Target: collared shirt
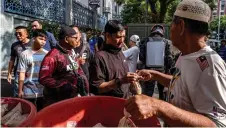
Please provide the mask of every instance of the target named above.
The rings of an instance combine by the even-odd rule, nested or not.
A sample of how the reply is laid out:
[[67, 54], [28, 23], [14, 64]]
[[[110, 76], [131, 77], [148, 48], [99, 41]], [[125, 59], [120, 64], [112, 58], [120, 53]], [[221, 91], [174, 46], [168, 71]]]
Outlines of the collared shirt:
[[208, 46], [196, 52], [184, 56], [180, 56], [176, 64], [177, 71], [174, 75], [174, 77], [169, 88], [169, 94], [168, 98], [169, 102], [178, 107], [184, 110], [189, 111], [195, 113], [200, 113], [208, 117], [215, 122], [217, 126], [226, 126], [226, 69], [226, 65], [219, 55]]

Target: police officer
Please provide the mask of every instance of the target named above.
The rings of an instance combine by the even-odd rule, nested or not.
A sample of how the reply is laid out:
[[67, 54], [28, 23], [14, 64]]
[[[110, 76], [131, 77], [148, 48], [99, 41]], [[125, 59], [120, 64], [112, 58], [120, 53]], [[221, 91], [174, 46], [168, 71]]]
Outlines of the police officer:
[[[172, 65], [174, 65], [174, 61], [173, 56], [171, 52], [171, 41], [168, 40], [164, 38], [164, 27], [161, 25], [157, 24], [152, 27], [150, 36], [142, 41], [140, 45], [140, 51], [139, 58], [143, 65], [143, 69], [150, 69], [159, 71], [167, 74]], [[142, 86], [143, 90], [143, 93], [149, 96], [152, 96], [154, 92], [154, 89], [156, 81], [147, 81], [149, 82], [144, 82], [144, 86]], [[164, 88], [161, 84], [157, 83], [158, 88], [159, 92], [159, 98], [163, 100], [166, 99], [163, 97], [165, 97], [163, 92]], [[161, 58], [162, 56], [162, 66], [158, 65], [148, 64], [147, 65], [148, 61], [155, 61], [155, 59], [153, 58]], [[151, 54], [155, 57], [151, 58], [147, 56]], [[155, 44], [153, 45], [148, 45], [146, 44], [150, 42], [151, 44]], [[160, 45], [158, 46], [157, 50], [155, 47], [154, 45]], [[164, 52], [164, 56], [159, 55]], [[159, 47], [162, 47], [162, 49], [160, 48]], [[151, 43], [153, 42], [155, 42], [155, 43]], [[162, 46], [161, 44], [162, 42]]]

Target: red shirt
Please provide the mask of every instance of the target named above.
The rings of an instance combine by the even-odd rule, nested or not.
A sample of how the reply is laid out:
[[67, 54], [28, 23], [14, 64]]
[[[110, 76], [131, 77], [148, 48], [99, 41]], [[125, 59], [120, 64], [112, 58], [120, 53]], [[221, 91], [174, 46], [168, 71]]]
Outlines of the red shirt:
[[[39, 76], [39, 80], [42, 85], [48, 88], [56, 88], [60, 87], [64, 85], [70, 85], [75, 87], [76, 88], [77, 88], [78, 76], [82, 76], [84, 78], [85, 82], [86, 91], [88, 92], [88, 82], [81, 68], [78, 64], [77, 62], [77, 58], [70, 54], [71, 51], [67, 51], [61, 47], [60, 46], [56, 46], [58, 47], [52, 49], [45, 57], [41, 65]], [[70, 57], [71, 56], [73, 63], [73, 64], [76, 69], [74, 74], [73, 70], [70, 60], [69, 62], [68, 53]]]

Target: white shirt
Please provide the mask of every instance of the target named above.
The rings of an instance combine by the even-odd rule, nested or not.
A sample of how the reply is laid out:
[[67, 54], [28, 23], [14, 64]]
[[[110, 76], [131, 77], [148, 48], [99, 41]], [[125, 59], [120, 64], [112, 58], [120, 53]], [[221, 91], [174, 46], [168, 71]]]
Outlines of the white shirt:
[[129, 69], [130, 72], [136, 72], [138, 59], [139, 53], [139, 48], [137, 46], [133, 46], [135, 47], [132, 47], [127, 50], [123, 51], [123, 53], [127, 60], [128, 61]]
[[200, 113], [207, 116], [212, 120], [219, 126], [226, 126], [226, 65], [219, 55], [208, 46], [197, 52], [182, 56], [177, 60], [176, 66], [180, 72], [178, 76], [171, 82], [169, 97], [169, 102], [178, 107], [185, 110], [196, 113]]

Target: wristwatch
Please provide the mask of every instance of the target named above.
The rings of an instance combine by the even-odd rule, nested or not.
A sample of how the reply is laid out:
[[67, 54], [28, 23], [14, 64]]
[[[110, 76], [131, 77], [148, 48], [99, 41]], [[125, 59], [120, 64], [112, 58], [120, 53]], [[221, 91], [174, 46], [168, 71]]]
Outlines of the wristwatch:
[[115, 79], [115, 85], [116, 83], [117, 87], [120, 87], [122, 85], [120, 79], [118, 78]]

